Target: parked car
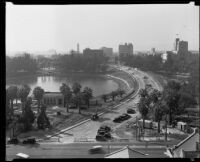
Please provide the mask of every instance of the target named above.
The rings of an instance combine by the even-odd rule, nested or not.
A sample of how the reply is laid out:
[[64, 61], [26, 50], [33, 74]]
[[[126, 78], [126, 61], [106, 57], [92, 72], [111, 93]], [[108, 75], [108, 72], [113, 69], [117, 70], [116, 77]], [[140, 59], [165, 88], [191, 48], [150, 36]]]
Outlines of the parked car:
[[118, 117], [114, 119], [113, 122], [118, 123], [122, 122], [122, 119], [121, 119]]
[[107, 126], [102, 126], [98, 129], [104, 129], [106, 131], [111, 131], [111, 128]]
[[127, 113], [131, 114], [135, 114], [137, 112], [133, 109], [129, 108], [127, 111]]
[[113, 122], [119, 123], [130, 118], [131, 118], [131, 116], [127, 114], [122, 114], [122, 115], [114, 119]]
[[104, 135], [97, 134], [96, 139], [98, 141], [107, 141], [106, 137], [102, 136]]
[[20, 141], [16, 138], [13, 138], [11, 139], [6, 143], [11, 144], [18, 144], [19, 142]]
[[35, 144], [36, 142], [35, 138], [27, 138], [29, 139], [25, 139], [23, 142], [23, 144]]

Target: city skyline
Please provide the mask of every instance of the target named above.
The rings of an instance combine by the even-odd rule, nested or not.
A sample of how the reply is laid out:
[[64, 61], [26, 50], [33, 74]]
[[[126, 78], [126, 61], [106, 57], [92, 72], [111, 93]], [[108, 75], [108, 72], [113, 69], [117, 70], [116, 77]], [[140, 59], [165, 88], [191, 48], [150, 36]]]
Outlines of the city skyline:
[[176, 34], [179, 34], [181, 40], [188, 41], [188, 46], [189, 50], [199, 50], [199, 8], [193, 4], [179, 5], [61, 5], [56, 6], [50, 5], [14, 5], [10, 3], [6, 3], [6, 51], [48, 51], [49, 49], [53, 49], [57, 51], [69, 51], [76, 48], [78, 42], [81, 53], [85, 48], [98, 49], [102, 47], [108, 47], [113, 48], [113, 52], [118, 52], [118, 48], [119, 44], [129, 43], [129, 42], [133, 44], [134, 51], [149, 51], [153, 47], [157, 50], [172, 50]]

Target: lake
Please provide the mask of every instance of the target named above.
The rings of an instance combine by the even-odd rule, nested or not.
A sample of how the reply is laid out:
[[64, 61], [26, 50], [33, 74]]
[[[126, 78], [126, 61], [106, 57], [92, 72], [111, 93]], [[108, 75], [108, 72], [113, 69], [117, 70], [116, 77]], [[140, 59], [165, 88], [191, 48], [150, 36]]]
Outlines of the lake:
[[93, 96], [98, 96], [103, 94], [108, 93], [114, 90], [118, 89], [118, 84], [109, 78], [103, 75], [93, 74], [85, 74], [73, 73], [73, 74], [62, 76], [54, 75], [56, 76], [31, 76], [27, 77], [7, 78], [6, 81], [6, 87], [10, 85], [19, 85], [26, 84], [30, 86], [32, 91], [36, 86], [38, 86], [42, 87], [45, 91], [54, 92], [58, 92], [60, 87], [62, 83], [65, 83], [71, 86], [74, 82], [78, 82], [82, 85], [82, 89], [87, 86], [93, 89]]

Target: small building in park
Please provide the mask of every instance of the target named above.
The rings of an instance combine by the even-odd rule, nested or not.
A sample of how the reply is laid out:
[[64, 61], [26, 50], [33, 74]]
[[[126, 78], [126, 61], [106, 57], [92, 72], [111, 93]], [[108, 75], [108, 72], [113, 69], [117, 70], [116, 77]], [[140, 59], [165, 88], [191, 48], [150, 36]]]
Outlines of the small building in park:
[[53, 105], [60, 106], [64, 106], [64, 97], [61, 92], [45, 92], [43, 97], [42, 102], [46, 105], [50, 105], [55, 106]]
[[178, 129], [184, 132], [187, 130], [187, 124], [185, 122], [181, 122], [181, 121], [177, 123], [177, 129]]

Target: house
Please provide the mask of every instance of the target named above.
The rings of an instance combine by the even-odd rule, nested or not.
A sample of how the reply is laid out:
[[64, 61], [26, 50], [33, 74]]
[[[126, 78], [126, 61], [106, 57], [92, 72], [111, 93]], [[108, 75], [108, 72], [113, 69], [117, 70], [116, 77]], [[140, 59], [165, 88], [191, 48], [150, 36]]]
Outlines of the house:
[[187, 130], [187, 124], [185, 122], [181, 122], [181, 121], [177, 123], [177, 129], [178, 129], [184, 132]]
[[42, 103], [44, 103], [46, 105], [53, 105], [51, 106], [55, 105], [60, 106], [64, 106], [64, 97], [61, 92], [45, 92], [43, 96]]
[[105, 158], [149, 158], [149, 155], [136, 150], [131, 148], [128, 146], [127, 146], [123, 148], [107, 155], [106, 156]]
[[192, 134], [178, 144], [171, 148], [168, 148], [165, 154], [172, 158], [193, 158], [200, 157], [199, 140], [200, 139], [199, 130], [196, 128]]

